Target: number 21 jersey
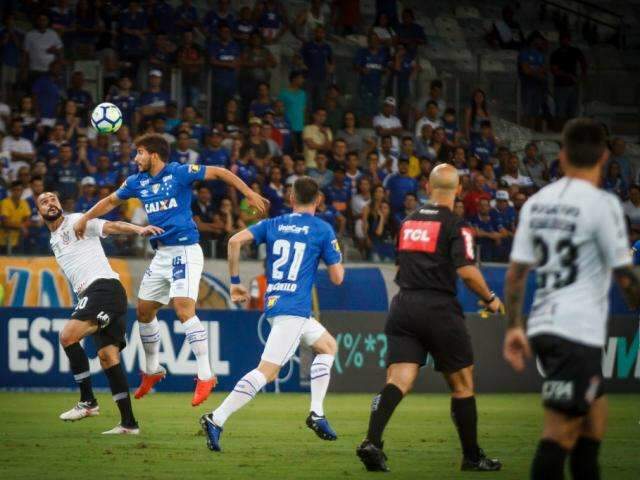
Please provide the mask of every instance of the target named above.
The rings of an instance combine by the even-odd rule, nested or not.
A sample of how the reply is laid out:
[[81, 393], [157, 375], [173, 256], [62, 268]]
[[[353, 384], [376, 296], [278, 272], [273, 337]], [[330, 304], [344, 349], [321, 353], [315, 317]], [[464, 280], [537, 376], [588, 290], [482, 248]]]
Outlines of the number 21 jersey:
[[293, 213], [273, 218], [263, 220], [249, 228], [256, 244], [265, 243], [267, 248], [266, 274], [268, 283], [265, 298], [265, 312], [269, 318], [281, 315], [292, 315], [306, 318], [310, 316], [312, 303], [311, 293], [320, 258], [328, 266], [339, 263], [341, 259], [340, 249], [332, 227], [324, 221], [306, 213]]
[[511, 261], [533, 265], [536, 269], [536, 291], [527, 327], [528, 335], [552, 334], [589, 346], [600, 347], [604, 345], [609, 304], [608, 298], [611, 282], [612, 269], [631, 264], [630, 249], [622, 207], [617, 197], [598, 188], [583, 180], [572, 178], [564, 178], [542, 189], [529, 199], [523, 207], [511, 254]]

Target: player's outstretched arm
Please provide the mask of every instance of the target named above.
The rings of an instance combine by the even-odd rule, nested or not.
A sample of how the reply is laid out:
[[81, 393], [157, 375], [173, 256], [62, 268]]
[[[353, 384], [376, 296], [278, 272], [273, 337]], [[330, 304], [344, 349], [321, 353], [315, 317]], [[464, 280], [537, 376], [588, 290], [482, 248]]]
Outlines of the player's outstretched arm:
[[630, 265], [615, 269], [613, 273], [617, 283], [621, 289], [626, 302], [629, 307], [634, 310], [640, 308], [640, 275], [638, 269]]
[[92, 219], [101, 217], [108, 213], [118, 206], [123, 202], [115, 193], [116, 192], [101, 200], [88, 211], [75, 223], [74, 228], [75, 233], [78, 238], [84, 238], [87, 222]]
[[162, 228], [151, 225], [145, 226], [144, 227], [121, 221], [107, 221], [102, 228], [103, 235], [122, 234], [133, 234], [145, 237], [163, 234], [164, 230]]
[[527, 276], [531, 266], [523, 263], [511, 262], [507, 271], [505, 279], [505, 302], [508, 321], [508, 325], [503, 347], [503, 356], [515, 371], [523, 371], [525, 364], [525, 359], [531, 357], [530, 347], [524, 329], [524, 322], [522, 314], [522, 310], [524, 299]]
[[224, 168], [219, 167], [207, 166], [205, 172], [205, 180], [221, 180], [242, 193], [247, 199], [249, 204], [257, 210], [261, 214], [266, 213], [269, 207], [269, 201], [254, 191], [232, 172]]
[[231, 284], [230, 292], [232, 301], [244, 303], [250, 299], [248, 290], [241, 283], [239, 275], [240, 252], [243, 244], [252, 242], [254, 238], [252, 232], [248, 229], [244, 229], [231, 237], [228, 243], [228, 265]]

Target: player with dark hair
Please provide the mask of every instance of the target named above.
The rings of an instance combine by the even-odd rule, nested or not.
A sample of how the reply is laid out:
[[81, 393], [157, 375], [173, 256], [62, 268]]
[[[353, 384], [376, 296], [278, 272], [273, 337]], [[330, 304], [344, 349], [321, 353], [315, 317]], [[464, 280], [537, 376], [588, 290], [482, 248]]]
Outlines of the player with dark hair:
[[204, 262], [202, 250], [199, 244], [199, 233], [191, 212], [192, 194], [192, 184], [197, 181], [212, 180], [221, 180], [239, 190], [259, 213], [264, 213], [267, 209], [268, 202], [227, 169], [213, 166], [183, 165], [176, 162], [167, 163], [170, 152], [169, 143], [159, 134], [148, 134], [136, 140], [137, 154], [135, 158], [139, 173], [129, 176], [117, 191], [100, 201], [76, 222], [74, 229], [79, 238], [83, 237], [88, 221], [103, 216], [130, 198], [140, 199], [151, 223], [165, 229], [162, 233], [152, 236], [151, 243], [156, 252], [153, 259], [142, 280], [138, 296], [137, 317], [146, 360], [141, 384], [134, 394], [136, 399], [142, 398], [159, 381], [166, 375], [166, 370], [159, 364], [160, 332], [156, 315], [158, 310], [171, 301], [177, 316], [184, 326], [187, 338], [197, 362], [197, 383], [191, 405], [196, 406], [206, 400], [216, 383], [216, 379], [210, 368], [207, 331], [196, 315], [196, 303]]
[[[570, 456], [570, 468], [573, 479], [588, 480], [600, 479], [598, 453], [605, 432], [607, 417], [607, 402], [603, 394], [602, 351], [606, 338], [606, 329], [612, 271], [630, 306], [637, 309], [640, 305], [640, 279], [633, 270], [623, 210], [619, 200], [616, 196], [598, 188], [603, 167], [609, 156], [603, 127], [590, 119], [579, 118], [567, 122], [563, 132], [563, 147], [559, 155], [560, 164], [565, 176], [532, 196], [522, 208], [505, 281], [505, 298], [508, 316], [508, 327], [504, 343], [504, 357], [516, 371], [523, 371], [525, 360], [533, 351], [544, 374], [542, 393], [544, 409], [544, 429], [532, 464], [531, 475], [532, 480], [562, 480], [566, 457]], [[537, 288], [525, 331], [522, 310], [526, 280], [530, 269], [536, 269]]]
[[89, 361], [80, 341], [89, 335], [93, 336], [101, 365], [107, 377], [113, 397], [120, 411], [121, 423], [104, 434], [139, 434], [139, 428], [132, 410], [126, 374], [120, 363], [120, 352], [125, 346], [127, 299], [126, 292], [119, 280], [119, 276], [110, 266], [99, 239], [111, 234], [134, 234], [146, 236], [163, 234], [163, 229], [153, 226], [142, 227], [123, 222], [113, 222], [94, 218], [86, 224], [84, 238], [76, 237], [73, 227], [83, 215], [78, 213], [63, 215], [59, 199], [55, 193], [44, 192], [36, 198], [37, 209], [51, 233], [50, 245], [58, 263], [78, 297], [78, 302], [69, 320], [60, 333], [60, 343], [66, 354], [75, 379], [80, 389], [80, 401], [70, 410], [61, 414], [60, 418], [68, 422], [99, 415], [99, 407], [92, 390]]
[[342, 256], [333, 230], [329, 224], [314, 216], [320, 192], [317, 182], [309, 177], [301, 177], [294, 182], [291, 198], [293, 213], [264, 220], [236, 234], [229, 240], [228, 257], [232, 300], [244, 302], [249, 299], [248, 291], [239, 280], [239, 262], [241, 246], [246, 243], [267, 244], [267, 289], [265, 297], [265, 314], [272, 326], [259, 365], [240, 379], [221, 405], [210, 414], [202, 415], [200, 422], [207, 439], [207, 446], [214, 451], [221, 451], [220, 438], [224, 424], [230, 415], [249, 403], [264, 386], [276, 378], [282, 366], [287, 363], [301, 342], [311, 346], [318, 354], [314, 359], [311, 369], [312, 410], [307, 419], [307, 426], [324, 440], [335, 440], [337, 436], [320, 410], [328, 388], [330, 373], [336, 351], [335, 341], [322, 325], [310, 317], [312, 301], [311, 295], [314, 280], [320, 259], [326, 264], [330, 280], [337, 285], [342, 283], [344, 276], [344, 268], [341, 263]]
[[356, 452], [368, 471], [388, 471], [383, 450], [382, 434], [392, 414], [405, 395], [409, 393], [429, 354], [433, 357], [436, 369], [442, 373], [451, 390], [451, 416], [457, 429], [463, 453], [461, 470], [494, 471], [501, 469], [501, 462], [486, 457], [477, 440], [477, 415], [473, 379], [473, 352], [462, 309], [456, 297], [456, 282], [458, 275], [472, 292], [476, 293], [489, 312], [499, 312], [502, 307], [501, 301], [488, 287], [476, 264], [473, 237], [470, 229], [465, 227], [463, 221], [453, 213], [455, 199], [461, 188], [456, 168], [447, 164], [442, 164], [433, 169], [429, 178], [430, 202], [408, 215], [402, 224], [398, 235], [397, 254], [398, 271], [395, 279], [401, 291], [393, 298], [385, 329], [388, 343], [387, 358], [387, 382], [381, 392], [373, 399], [367, 436]]

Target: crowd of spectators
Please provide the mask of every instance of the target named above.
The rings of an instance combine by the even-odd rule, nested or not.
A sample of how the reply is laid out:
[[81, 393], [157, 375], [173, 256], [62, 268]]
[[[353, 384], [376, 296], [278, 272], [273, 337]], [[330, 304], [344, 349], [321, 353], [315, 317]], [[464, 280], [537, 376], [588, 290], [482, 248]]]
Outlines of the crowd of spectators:
[[[288, 197], [294, 180], [306, 174], [318, 180], [323, 192], [317, 215], [332, 225], [341, 241], [362, 259], [393, 262], [396, 232], [405, 216], [428, 200], [427, 179], [433, 167], [442, 162], [456, 165], [463, 188], [454, 210], [474, 228], [483, 261], [506, 261], [522, 205], [533, 192], [562, 175], [557, 158], [546, 159], [531, 142], [522, 155], [512, 151], [494, 133], [488, 99], [481, 88], [471, 92], [465, 110], [457, 113], [445, 97], [441, 80], [430, 79], [421, 98], [413, 97], [410, 86], [418, 70], [417, 55], [427, 36], [409, 8], [398, 15], [396, 1], [378, 1], [375, 24], [365, 32], [359, 24], [358, 1], [326, 2], [315, 0], [291, 18], [278, 0], [257, 1], [236, 11], [229, 0], [219, 0], [202, 18], [188, 0], [174, 8], [164, 1], [98, 2], [58, 0], [45, 9], [42, 2], [23, 2], [26, 10], [6, 12], [0, 32], [0, 168], [0, 247], [4, 252], [47, 254], [49, 234], [35, 208], [34, 198], [45, 189], [59, 192], [65, 212], [83, 212], [115, 190], [126, 176], [136, 172], [134, 139], [139, 133], [160, 132], [172, 145], [171, 162], [227, 167], [255, 190], [270, 199], [270, 217], [292, 211]], [[237, 192], [214, 180], [196, 185], [192, 208], [206, 256], [224, 258], [227, 236], [261, 219]], [[622, 139], [612, 139], [612, 158], [603, 177], [603, 187], [621, 196], [634, 233], [640, 236], [640, 191]], [[326, 31], [339, 35], [359, 32], [367, 35], [367, 46], [359, 49], [353, 60], [353, 72], [358, 78], [358, 91], [349, 102], [335, 79], [335, 62]], [[552, 55], [551, 71], [563, 89], [566, 119], [577, 113], [570, 83], [575, 76], [564, 57], [576, 57], [564, 35], [560, 53]], [[105, 100], [115, 103], [124, 115], [124, 126], [114, 135], [99, 135], [86, 124], [93, 105]], [[288, 78], [275, 87], [271, 76], [279, 58], [270, 49], [289, 31], [300, 45]], [[99, 58], [103, 63], [104, 91], [91, 95], [81, 69], [62, 76], [63, 68], [88, 58]], [[520, 56], [520, 75], [535, 78], [547, 75], [534, 52], [539, 37], [534, 36]], [[147, 216], [138, 201], [130, 200], [108, 217], [144, 225]], [[144, 243], [117, 237], [106, 244], [108, 254], [129, 255], [141, 253]], [[181, 69], [180, 103], [170, 95], [169, 73], [173, 67]], [[28, 14], [34, 28], [24, 33], [15, 27], [16, 16]], [[211, 116], [206, 119], [202, 108], [208, 95], [212, 98]], [[206, 70], [211, 69], [212, 85], [203, 87]]]

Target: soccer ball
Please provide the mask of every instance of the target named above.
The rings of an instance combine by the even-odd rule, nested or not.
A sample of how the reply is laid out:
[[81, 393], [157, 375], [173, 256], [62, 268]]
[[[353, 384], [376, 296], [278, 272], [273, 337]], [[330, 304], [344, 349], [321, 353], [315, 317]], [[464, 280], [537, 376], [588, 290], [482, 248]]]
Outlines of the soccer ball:
[[98, 133], [103, 134], [108, 134], [115, 133], [122, 125], [123, 121], [121, 112], [117, 106], [111, 103], [106, 102], [100, 104], [95, 107], [91, 115], [91, 123]]

